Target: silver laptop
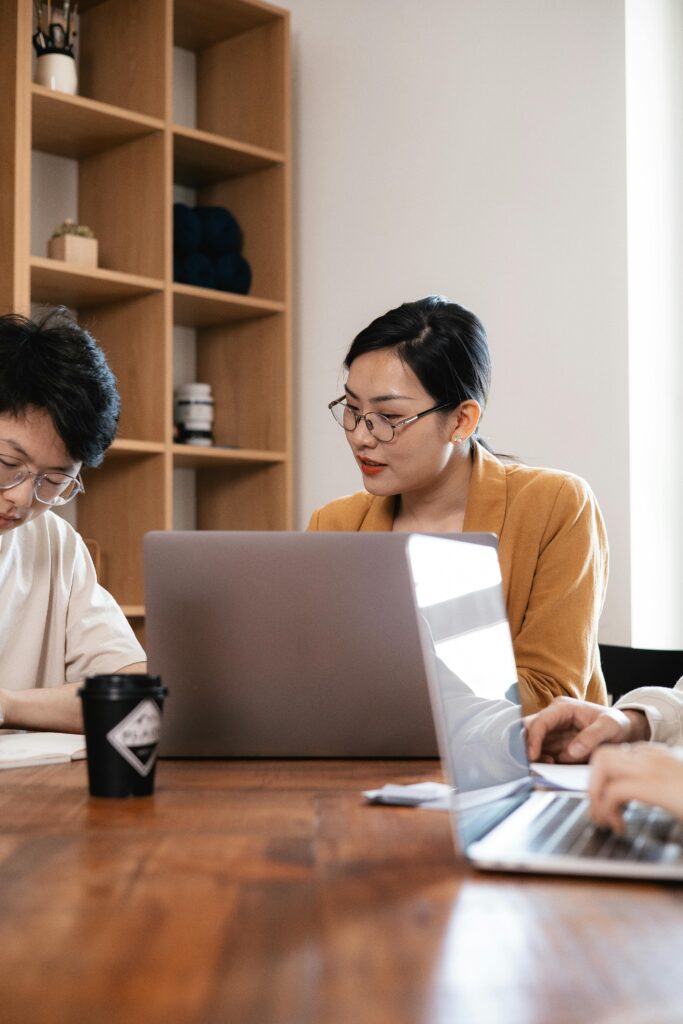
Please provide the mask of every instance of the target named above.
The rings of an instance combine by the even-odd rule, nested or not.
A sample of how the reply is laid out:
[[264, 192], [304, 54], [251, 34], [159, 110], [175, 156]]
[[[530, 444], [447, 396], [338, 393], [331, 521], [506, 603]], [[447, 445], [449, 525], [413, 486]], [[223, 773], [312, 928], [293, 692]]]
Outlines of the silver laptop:
[[[242, 757], [437, 757], [438, 753], [406, 555], [407, 535], [342, 533], [178, 532], [149, 533], [145, 539], [146, 645], [150, 670], [161, 675], [170, 692], [165, 704], [160, 753], [169, 756]], [[469, 534], [457, 544], [491, 543], [491, 537]]]
[[626, 834], [622, 837], [593, 825], [588, 815], [588, 801], [585, 794], [536, 791], [526, 753], [520, 705], [517, 701], [515, 662], [502, 591], [496, 546], [459, 544], [439, 537], [411, 535], [407, 548], [436, 729], [444, 770], [454, 790], [450, 813], [456, 847], [475, 867], [492, 870], [642, 877], [666, 880], [683, 880], [683, 825], [660, 810], [631, 803], [626, 814]]

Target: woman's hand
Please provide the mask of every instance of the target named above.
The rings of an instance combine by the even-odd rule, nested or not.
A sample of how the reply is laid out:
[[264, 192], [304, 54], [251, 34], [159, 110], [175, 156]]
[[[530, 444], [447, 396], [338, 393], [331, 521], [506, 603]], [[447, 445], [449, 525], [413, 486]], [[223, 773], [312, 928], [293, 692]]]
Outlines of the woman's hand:
[[649, 739], [650, 731], [646, 716], [642, 711], [629, 709], [624, 711], [566, 697], [555, 698], [549, 706], [524, 718], [529, 760], [550, 763], [586, 763], [597, 746], [606, 743], [634, 742]]
[[591, 761], [591, 776], [589, 788], [591, 815], [597, 824], [610, 827], [617, 832], [622, 832], [624, 827], [623, 812], [626, 805], [632, 799], [661, 807], [676, 816], [683, 818], [683, 748], [670, 748], [660, 744], [639, 744], [608, 747], [597, 750]]

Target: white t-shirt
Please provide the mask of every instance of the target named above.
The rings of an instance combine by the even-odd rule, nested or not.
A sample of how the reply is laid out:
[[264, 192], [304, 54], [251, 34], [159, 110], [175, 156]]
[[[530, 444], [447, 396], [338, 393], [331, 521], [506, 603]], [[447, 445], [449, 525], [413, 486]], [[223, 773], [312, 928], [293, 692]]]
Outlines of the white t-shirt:
[[91, 558], [80, 536], [67, 522], [48, 510], [41, 516], [4, 535], [0, 541], [0, 686], [12, 690], [54, 686], [79, 681], [92, 674], [115, 672], [132, 664], [145, 661], [146, 657], [123, 613], [110, 594], [99, 585]]

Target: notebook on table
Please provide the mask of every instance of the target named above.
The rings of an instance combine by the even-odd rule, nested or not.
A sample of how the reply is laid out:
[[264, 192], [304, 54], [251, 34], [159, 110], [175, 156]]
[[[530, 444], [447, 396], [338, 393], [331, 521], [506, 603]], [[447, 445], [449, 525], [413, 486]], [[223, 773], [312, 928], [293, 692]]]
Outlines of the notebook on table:
[[50, 732], [29, 732], [21, 730], [0, 730], [0, 769], [58, 764], [74, 760], [86, 759], [85, 735]]
[[659, 809], [631, 804], [626, 813], [625, 837], [595, 826], [590, 820], [586, 794], [536, 791], [526, 753], [520, 704], [516, 701], [516, 668], [502, 590], [496, 545], [462, 545], [439, 537], [412, 535], [407, 542], [407, 554], [439, 747], [446, 776], [454, 790], [449, 811], [456, 850], [476, 867], [488, 870], [633, 877], [673, 880], [683, 879], [683, 825]]
[[[437, 757], [438, 753], [406, 555], [407, 535], [387, 533], [176, 532], [149, 533], [145, 538], [146, 644], [150, 671], [161, 675], [170, 692], [164, 706], [160, 753], [167, 756], [244, 757]], [[453, 543], [468, 546], [494, 541], [490, 535], [466, 534]]]

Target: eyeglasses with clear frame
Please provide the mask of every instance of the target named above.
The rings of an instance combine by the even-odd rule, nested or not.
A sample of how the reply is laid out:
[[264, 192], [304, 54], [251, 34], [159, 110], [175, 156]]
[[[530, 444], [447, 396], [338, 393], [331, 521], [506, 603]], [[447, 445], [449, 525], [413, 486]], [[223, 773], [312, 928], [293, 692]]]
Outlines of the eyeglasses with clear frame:
[[31, 477], [33, 484], [33, 495], [37, 501], [50, 507], [63, 506], [85, 490], [80, 474], [74, 476], [57, 471], [47, 471], [39, 473], [32, 473], [23, 461], [19, 460], [14, 454], [0, 448], [0, 491], [12, 489]]
[[361, 420], [365, 421], [366, 428], [379, 442], [388, 443], [394, 439], [397, 430], [417, 421], [428, 414], [454, 407], [454, 402], [437, 405], [417, 414], [413, 415], [393, 424], [382, 414], [372, 412], [365, 414], [357, 413], [348, 406], [346, 396], [342, 396], [328, 404], [328, 408], [336, 422], [348, 433], [352, 433], [357, 427]]

